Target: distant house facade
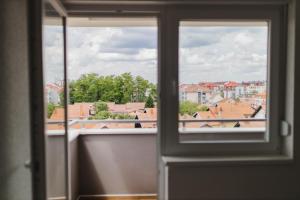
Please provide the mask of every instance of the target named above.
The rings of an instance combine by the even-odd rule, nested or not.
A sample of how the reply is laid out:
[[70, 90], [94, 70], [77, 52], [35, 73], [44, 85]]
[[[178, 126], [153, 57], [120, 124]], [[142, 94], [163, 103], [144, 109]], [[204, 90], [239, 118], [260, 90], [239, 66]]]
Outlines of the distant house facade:
[[231, 81], [224, 83], [224, 98], [229, 99], [233, 99], [237, 98], [237, 95], [236, 90], [239, 84], [236, 82]]
[[198, 84], [183, 84], [179, 86], [179, 100], [182, 101], [189, 101], [195, 103], [202, 104], [206, 104], [210, 95], [210, 90], [207, 88]]
[[231, 99], [242, 98], [253, 97], [253, 95], [259, 94], [266, 93], [266, 87], [265, 82], [259, 82], [261, 81], [253, 82], [245, 82], [239, 83], [231, 81], [224, 83], [223, 91], [224, 95], [224, 98]]
[[247, 89], [249, 94], [255, 94], [262, 93], [266, 91], [266, 85], [263, 83], [253, 83], [251, 84], [247, 87]]
[[56, 84], [52, 83], [47, 83], [45, 89], [46, 87], [45, 91], [46, 93], [47, 103], [52, 103], [56, 105], [60, 104], [61, 102], [60, 98], [60, 94], [63, 90], [64, 89], [60, 86]]
[[188, 101], [200, 104], [212, 105], [225, 99], [251, 99], [252, 102], [256, 99], [255, 105], [261, 105], [265, 103], [266, 86], [264, 82], [260, 81], [252, 82], [242, 82], [240, 83], [232, 81], [226, 82], [214, 82], [210, 83], [188, 84], [183, 84], [179, 86], [179, 101]]

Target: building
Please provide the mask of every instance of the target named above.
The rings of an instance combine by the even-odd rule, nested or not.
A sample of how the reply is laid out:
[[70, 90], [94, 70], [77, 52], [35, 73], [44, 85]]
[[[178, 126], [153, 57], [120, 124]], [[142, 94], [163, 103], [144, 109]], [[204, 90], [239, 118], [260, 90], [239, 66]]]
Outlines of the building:
[[210, 89], [207, 87], [203, 86], [199, 84], [183, 84], [179, 86], [179, 97], [180, 101], [189, 101], [195, 103], [202, 104], [206, 104], [210, 95]]
[[237, 98], [236, 89], [239, 84], [238, 83], [233, 81], [229, 81], [229, 82], [224, 83], [224, 98], [228, 99], [232, 98], [233, 99]]
[[61, 102], [60, 95], [63, 91], [63, 87], [60, 86], [54, 83], [48, 83], [47, 85], [46, 83], [45, 89], [47, 101], [48, 103], [52, 103], [56, 105], [60, 104]]

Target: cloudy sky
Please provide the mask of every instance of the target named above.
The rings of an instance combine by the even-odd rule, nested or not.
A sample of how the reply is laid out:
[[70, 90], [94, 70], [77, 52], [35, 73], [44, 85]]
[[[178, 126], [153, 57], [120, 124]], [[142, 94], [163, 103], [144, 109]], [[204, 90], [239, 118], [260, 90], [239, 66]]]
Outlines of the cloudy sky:
[[[225, 81], [232, 80], [237, 81], [266, 80], [267, 44], [267, 27], [221, 27], [211, 26], [209, 27], [180, 27], [180, 82], [185, 83], [195, 83], [203, 81]], [[87, 73], [96, 73], [102, 75], [117, 75], [121, 73], [130, 72], [133, 76], [140, 75], [152, 82], [156, 82], [157, 54], [157, 29], [153, 27], [70, 27], [68, 30], [68, 57], [69, 79], [77, 79], [81, 75]], [[45, 52], [47, 73], [47, 82], [58, 80], [62, 77], [62, 45], [61, 28], [53, 26], [48, 26], [45, 32], [45, 44], [46, 48]]]

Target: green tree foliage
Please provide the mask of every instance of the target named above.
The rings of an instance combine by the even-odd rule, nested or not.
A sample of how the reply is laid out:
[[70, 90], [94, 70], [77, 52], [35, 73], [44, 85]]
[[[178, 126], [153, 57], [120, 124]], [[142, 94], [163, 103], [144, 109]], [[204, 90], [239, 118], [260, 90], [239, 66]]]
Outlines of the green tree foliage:
[[188, 114], [188, 115], [192, 115], [196, 112], [201, 111], [207, 111], [209, 107], [202, 105], [201, 106], [196, 103], [194, 103], [190, 101], [182, 101], [184, 102], [180, 102], [180, 104], [179, 111], [181, 115]]
[[132, 116], [128, 114], [119, 114], [111, 113], [107, 111], [99, 111], [101, 112], [97, 112], [95, 116], [89, 117], [89, 119], [96, 119], [100, 120], [107, 119], [134, 119], [134, 116]]
[[96, 113], [103, 111], [108, 111], [108, 107], [107, 103], [103, 102], [104, 101], [99, 101], [95, 103], [95, 104]]
[[81, 102], [94, 102], [101, 101], [108, 102], [110, 101], [119, 104], [130, 102], [146, 102], [147, 96], [151, 95], [153, 99], [156, 99], [156, 86], [148, 81], [144, 79], [140, 76], [134, 77], [129, 73], [124, 73], [118, 76], [100, 76], [94, 73], [83, 75], [77, 80], [70, 82], [69, 86], [70, 88], [70, 103]]
[[199, 110], [197, 111], [209, 111], [209, 107], [205, 105], [202, 105], [198, 106]]
[[93, 73], [94, 74], [90, 74], [82, 75], [78, 80], [70, 82], [69, 86], [70, 90], [70, 101], [71, 103], [78, 102], [93, 102], [97, 101], [98, 97], [98, 75]]
[[90, 119], [100, 119], [98, 120], [106, 119], [110, 118], [111, 113], [107, 111], [100, 111], [96, 113], [95, 116], [90, 117]]
[[224, 97], [224, 91], [221, 91], [220, 95], [223, 99]]
[[180, 104], [179, 111], [181, 115], [188, 114], [188, 115], [192, 115], [197, 112], [200, 111], [209, 111], [209, 107], [205, 105], [200, 105], [196, 103], [194, 103], [190, 101], [182, 101], [184, 102], [180, 102]]
[[60, 100], [59, 105], [62, 107], [64, 107], [64, 92], [60, 92], [59, 95]]
[[149, 92], [149, 96], [151, 96], [154, 101], [157, 101], [157, 91], [156, 84], [155, 86], [152, 82], [151, 84], [150, 82], [148, 92]]
[[112, 114], [111, 118], [114, 119], [134, 119], [135, 117], [131, 115], [127, 114]]
[[134, 89], [135, 87], [134, 96], [134, 101], [140, 102], [144, 102], [146, 99], [146, 94], [147, 90], [149, 87], [149, 82], [141, 77], [142, 76], [137, 76], [135, 79], [135, 85]]
[[128, 114], [122, 114], [112, 113], [108, 111], [108, 107], [107, 103], [106, 103], [102, 101], [99, 101], [95, 103], [96, 114], [93, 116], [89, 117], [89, 119], [96, 119], [100, 120], [107, 119], [134, 119], [134, 116], [132, 116]]
[[154, 101], [152, 97], [152, 96], [149, 95], [146, 100], [145, 105], [146, 108], [153, 108], [154, 106]]
[[54, 111], [57, 106], [56, 105], [52, 103], [48, 103], [47, 108], [47, 117], [50, 118]]

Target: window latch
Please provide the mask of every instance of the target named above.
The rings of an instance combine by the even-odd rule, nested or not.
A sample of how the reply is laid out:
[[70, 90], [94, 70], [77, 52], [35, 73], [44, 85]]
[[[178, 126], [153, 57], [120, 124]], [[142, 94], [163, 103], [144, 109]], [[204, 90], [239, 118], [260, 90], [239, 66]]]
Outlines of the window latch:
[[31, 160], [26, 160], [24, 164], [24, 167], [31, 170], [32, 166]]
[[290, 135], [290, 124], [286, 121], [281, 121], [281, 125], [280, 130], [281, 128], [280, 133], [281, 131], [281, 136], [284, 136], [285, 137]]

